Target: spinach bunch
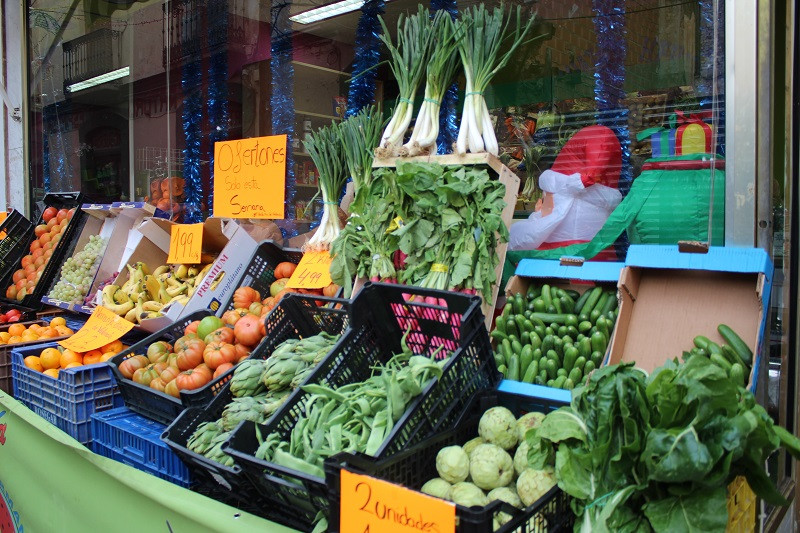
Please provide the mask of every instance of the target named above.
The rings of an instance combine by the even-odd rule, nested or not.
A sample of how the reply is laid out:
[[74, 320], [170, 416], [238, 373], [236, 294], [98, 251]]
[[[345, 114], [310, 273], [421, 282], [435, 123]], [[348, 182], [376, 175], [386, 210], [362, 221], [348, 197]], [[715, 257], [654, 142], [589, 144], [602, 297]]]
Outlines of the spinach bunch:
[[571, 405], [548, 414], [539, 430], [531, 430], [527, 436], [530, 447], [529, 461], [533, 467], [554, 466], [560, 487], [574, 497], [573, 506], [581, 531], [725, 531], [727, 522], [726, 487], [736, 476], [743, 475], [757, 496], [774, 505], [787, 505], [764, 471], [764, 462], [774, 450], [783, 445], [794, 457], [800, 457], [800, 440], [776, 425], [750, 392], [732, 382], [724, 371], [703, 357], [691, 356], [685, 362], [669, 361], [649, 376], [627, 364], [605, 367], [591, 376], [586, 385], [575, 390]]

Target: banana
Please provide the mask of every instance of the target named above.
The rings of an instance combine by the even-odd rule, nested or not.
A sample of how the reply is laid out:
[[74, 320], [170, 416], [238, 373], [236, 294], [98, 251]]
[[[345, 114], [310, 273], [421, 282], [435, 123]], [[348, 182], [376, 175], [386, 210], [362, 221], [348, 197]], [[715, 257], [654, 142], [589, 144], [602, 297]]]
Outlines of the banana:
[[107, 302], [104, 306], [116, 314], [120, 316], [125, 316], [130, 310], [134, 308], [134, 303], [130, 300], [125, 303], [121, 304], [116, 304], [108, 305]]
[[209, 264], [205, 264], [203, 268], [201, 269], [196, 278], [198, 280], [202, 280], [206, 275], [213, 265], [213, 263], [207, 263]]
[[189, 278], [194, 278], [198, 275], [199, 271], [199, 269], [195, 266], [190, 266], [188, 269], [187, 273]]
[[159, 279], [151, 275], [146, 275], [144, 278], [144, 283], [147, 290], [148, 296], [149, 294], [148, 300], [158, 300], [160, 292], [163, 286]]
[[173, 276], [170, 276], [166, 278], [166, 284], [170, 286], [171, 287], [181, 287], [183, 284], [179, 281]]
[[189, 301], [189, 296], [183, 295], [175, 297], [174, 297], [170, 303], [177, 303], [181, 305], [186, 305]]
[[162, 313], [155, 311], [143, 311], [138, 315], [139, 323], [141, 323], [141, 321], [149, 319], [156, 318], [163, 316]]
[[173, 272], [175, 277], [182, 280], [188, 277], [188, 267], [185, 265], [181, 264]]
[[168, 287], [166, 290], [167, 295], [171, 298], [178, 296], [186, 291], [188, 287], [186, 283], [185, 283], [175, 287]]
[[154, 301], [146, 301], [142, 306], [143, 311], [160, 311], [164, 304]]
[[102, 293], [103, 306], [114, 305], [117, 303], [114, 300], [114, 295], [120, 288], [119, 286], [111, 284], [104, 286]]
[[144, 275], [150, 274], [150, 272], [148, 266], [143, 262], [140, 261], [135, 264], [135, 268], [140, 272], [141, 272], [141, 276], [143, 279]]
[[132, 322], [136, 322], [137, 313], [137, 309], [138, 308], [134, 307], [126, 313], [124, 317], [126, 321]]
[[170, 269], [169, 265], [161, 265], [153, 271], [153, 275], [158, 277], [164, 274], [168, 274], [170, 270]]

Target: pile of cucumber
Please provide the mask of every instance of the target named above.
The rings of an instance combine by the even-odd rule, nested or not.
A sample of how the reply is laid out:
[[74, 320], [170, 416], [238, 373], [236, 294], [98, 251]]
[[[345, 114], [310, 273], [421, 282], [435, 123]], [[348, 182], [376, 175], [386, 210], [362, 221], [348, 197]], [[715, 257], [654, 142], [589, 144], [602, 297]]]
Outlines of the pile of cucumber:
[[728, 326], [720, 323], [717, 328], [720, 335], [727, 343], [720, 345], [705, 336], [696, 336], [693, 340], [695, 347], [688, 353], [693, 356], [697, 355], [706, 357], [722, 369], [726, 371], [731, 380], [743, 387], [747, 385], [753, 362], [753, 353], [739, 335]]
[[497, 317], [494, 330], [490, 333], [495, 345], [495, 362], [506, 379], [570, 390], [602, 363], [618, 313], [618, 304], [615, 291], [599, 287], [589, 288], [582, 295], [576, 291], [543, 284], [530, 286], [525, 294], [519, 293], [509, 297], [501, 315]]

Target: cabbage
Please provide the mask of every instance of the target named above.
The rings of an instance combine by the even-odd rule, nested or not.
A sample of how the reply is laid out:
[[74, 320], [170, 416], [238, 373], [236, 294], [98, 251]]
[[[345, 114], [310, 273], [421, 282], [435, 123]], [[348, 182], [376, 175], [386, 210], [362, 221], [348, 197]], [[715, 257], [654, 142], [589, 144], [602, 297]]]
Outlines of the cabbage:
[[451, 484], [445, 480], [437, 477], [430, 480], [425, 483], [420, 490], [421, 492], [429, 495], [447, 500], [451, 500]]
[[516, 425], [516, 420], [511, 411], [504, 407], [497, 406], [489, 409], [483, 414], [479, 422], [479, 435], [489, 443], [494, 444], [505, 450], [513, 448], [517, 443], [518, 439]]
[[474, 450], [470, 458], [470, 473], [473, 483], [482, 489], [489, 490], [507, 485], [513, 478], [514, 472], [513, 461], [510, 455], [499, 446], [492, 444], [480, 444]]
[[440, 450], [436, 457], [436, 468], [441, 478], [450, 483], [457, 483], [466, 480], [470, 470], [470, 462], [469, 457], [460, 446], [448, 446]]
[[477, 506], [484, 507], [488, 502], [488, 501], [484, 493], [480, 488], [473, 484], [468, 482], [460, 482], [455, 484], [451, 488], [451, 496], [454, 503], [468, 507]]
[[556, 478], [552, 469], [542, 470], [537, 470], [529, 468], [521, 473], [517, 481], [517, 492], [522, 502], [526, 507], [531, 505], [547, 493], [552, 487], [556, 485]]

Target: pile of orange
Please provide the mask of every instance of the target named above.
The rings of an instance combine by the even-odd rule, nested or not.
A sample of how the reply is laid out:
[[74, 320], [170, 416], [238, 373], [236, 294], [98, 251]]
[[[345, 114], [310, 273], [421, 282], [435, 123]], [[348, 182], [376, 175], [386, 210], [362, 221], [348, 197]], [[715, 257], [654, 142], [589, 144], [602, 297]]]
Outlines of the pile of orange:
[[57, 317], [52, 319], [49, 325], [32, 324], [26, 327], [24, 324], [16, 323], [8, 326], [6, 331], [0, 332], [0, 345], [15, 344], [36, 341], [42, 339], [48, 339], [72, 335], [75, 332], [67, 326], [63, 317]]
[[77, 353], [65, 348], [46, 348], [37, 356], [32, 355], [24, 358], [24, 363], [27, 367], [57, 379], [59, 370], [73, 368], [107, 361], [128, 347], [120, 341], [116, 340], [98, 349], [83, 353]]

